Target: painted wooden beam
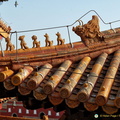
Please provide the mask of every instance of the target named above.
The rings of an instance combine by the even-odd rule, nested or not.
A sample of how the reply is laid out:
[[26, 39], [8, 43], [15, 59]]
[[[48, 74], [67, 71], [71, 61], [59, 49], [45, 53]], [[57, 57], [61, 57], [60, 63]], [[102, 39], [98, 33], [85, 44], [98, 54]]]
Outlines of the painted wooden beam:
[[98, 58], [94, 65], [93, 66], [92, 70], [91, 70], [89, 75], [87, 79], [79, 93], [77, 94], [78, 98], [78, 99], [80, 102], [84, 102], [88, 100], [93, 89], [95, 85], [100, 73], [102, 69], [106, 59], [108, 55], [106, 53], [102, 53]]
[[106, 104], [111, 90], [112, 84], [113, 86], [114, 79], [118, 69], [120, 62], [120, 50], [117, 50], [114, 54], [113, 58], [107, 71], [106, 75], [102, 84], [96, 98], [96, 103], [100, 106], [102, 106]]
[[52, 67], [52, 65], [47, 63], [47, 64], [44, 65], [39, 71], [35, 73], [33, 77], [31, 77], [29, 81], [27, 83], [28, 88], [31, 90], [33, 90], [39, 86], [39, 85], [48, 73], [51, 69]]
[[45, 93], [48, 94], [52, 93], [54, 89], [58, 84], [62, 78], [63, 76], [66, 72], [72, 63], [70, 60], [67, 60], [63, 62], [63, 63], [53, 75], [51, 76], [49, 81], [45, 84], [44, 88], [43, 88]]
[[31, 73], [33, 70], [33, 68], [29, 66], [25, 66], [24, 68], [20, 69], [18, 73], [14, 75], [11, 79], [12, 84], [16, 86], [20, 85]]
[[68, 98], [70, 95], [72, 91], [80, 79], [82, 75], [89, 63], [91, 59], [90, 57], [84, 57], [80, 62], [77, 67], [73, 72], [65, 84], [61, 89], [60, 92], [60, 96], [63, 98]]

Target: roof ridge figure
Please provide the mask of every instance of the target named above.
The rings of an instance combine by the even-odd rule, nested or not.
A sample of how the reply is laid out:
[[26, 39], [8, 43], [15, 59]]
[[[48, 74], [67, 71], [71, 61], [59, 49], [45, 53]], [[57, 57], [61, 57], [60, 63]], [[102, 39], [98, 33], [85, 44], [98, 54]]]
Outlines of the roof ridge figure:
[[92, 16], [92, 20], [88, 21], [88, 23], [87, 24], [79, 25], [75, 27], [74, 26], [72, 30], [79, 36], [80, 36], [83, 42], [86, 46], [90, 46], [93, 45], [97, 43], [100, 44], [98, 43], [104, 42], [103, 34], [100, 32], [99, 21], [98, 17], [94, 15]]

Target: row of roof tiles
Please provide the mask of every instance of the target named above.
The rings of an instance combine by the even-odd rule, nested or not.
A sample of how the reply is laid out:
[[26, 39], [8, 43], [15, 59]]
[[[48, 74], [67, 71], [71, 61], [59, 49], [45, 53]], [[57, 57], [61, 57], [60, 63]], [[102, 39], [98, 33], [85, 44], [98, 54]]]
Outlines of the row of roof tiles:
[[15, 99], [15, 97], [9, 97], [5, 98], [0, 98], [0, 103], [3, 103], [9, 101], [7, 100]]
[[0, 0], [1, 2], [5, 1], [9, 1], [7, 0]]
[[59, 67], [55, 67], [48, 63], [47, 63], [39, 68], [38, 70], [34, 70], [31, 66], [24, 66], [26, 67], [20, 69], [18, 73], [16, 73], [12, 70], [7, 68], [6, 69], [5, 71], [0, 72], [0, 82], [2, 82], [6, 90], [14, 90], [17, 85], [18, 89], [18, 90], [20, 94], [25, 96], [30, 94], [33, 90], [33, 96], [38, 100], [43, 101], [48, 97], [50, 102], [54, 105], [58, 105], [60, 104], [65, 100], [66, 105], [71, 108], [75, 108], [79, 106], [81, 104], [79, 103], [84, 103], [84, 107], [89, 111], [93, 111], [97, 109], [100, 105], [106, 113], [111, 114], [117, 112], [120, 107], [120, 83], [119, 79], [120, 74], [120, 70], [119, 66], [120, 62], [120, 50], [118, 50], [112, 54], [108, 55], [107, 53], [103, 53], [96, 58], [94, 59], [89, 58], [91, 57], [85, 57], [81, 60], [77, 62], [73, 63], [69, 60], [65, 60]]

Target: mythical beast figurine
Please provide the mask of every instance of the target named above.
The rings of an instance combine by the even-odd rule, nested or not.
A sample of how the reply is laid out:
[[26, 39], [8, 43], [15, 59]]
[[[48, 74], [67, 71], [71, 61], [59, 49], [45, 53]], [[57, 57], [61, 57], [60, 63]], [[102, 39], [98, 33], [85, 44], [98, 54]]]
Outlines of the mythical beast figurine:
[[82, 40], [86, 46], [94, 45], [96, 43], [104, 41], [103, 40], [103, 36], [101, 32], [100, 33], [99, 21], [98, 17], [94, 15], [92, 16], [92, 20], [88, 21], [88, 23], [83, 25], [79, 25], [75, 27], [74, 26], [72, 30], [77, 34], [77, 35], [81, 37]]

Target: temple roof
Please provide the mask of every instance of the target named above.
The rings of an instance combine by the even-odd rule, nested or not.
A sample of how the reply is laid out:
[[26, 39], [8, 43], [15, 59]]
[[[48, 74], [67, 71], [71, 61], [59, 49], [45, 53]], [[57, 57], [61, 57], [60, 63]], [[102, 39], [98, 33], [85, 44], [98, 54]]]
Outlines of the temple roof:
[[[65, 110], [67, 106], [69, 108], [74, 109], [78, 107], [81, 109], [82, 104], [87, 111], [94, 111], [101, 107], [106, 114], [114, 114], [119, 110], [120, 106], [120, 53], [120, 28], [113, 29], [101, 32], [99, 30], [97, 26], [94, 31], [92, 26], [91, 32], [87, 30], [88, 28], [87, 24], [82, 26], [83, 27], [81, 30], [81, 26], [74, 27], [73, 31], [82, 38], [82, 42], [73, 43], [73, 47], [71, 47], [71, 44], [63, 44], [64, 40], [62, 40], [62, 43], [55, 46], [50, 46], [34, 48], [29, 48], [26, 46], [21, 46], [21, 49], [19, 50], [4, 51], [4, 58], [1, 52], [0, 63], [1, 67], [0, 71], [0, 97], [17, 97], [17, 99], [22, 101], [25, 108], [32, 109], [36, 109], [42, 107], [54, 107], [55, 110], [61, 106], [60, 110]], [[20, 36], [18, 40], [23, 40], [24, 36]], [[85, 29], [89, 32], [83, 31]]]
[[[119, 66], [120, 58], [120, 51], [119, 49], [114, 52], [110, 54], [105, 53], [105, 52], [100, 54], [100, 55], [93, 59], [87, 56], [83, 57], [82, 59], [78, 61], [73, 63], [72, 61], [67, 59], [63, 62], [57, 67], [52, 66], [52, 64], [47, 63], [41, 66], [40, 66], [38, 70], [32, 70], [34, 69], [30, 66], [25, 66], [24, 68], [20, 69], [18, 73], [13, 73], [13, 71], [9, 69], [0, 73], [0, 80], [3, 84], [4, 88], [8, 91], [13, 91], [18, 90], [19, 93], [24, 96], [28, 96], [30, 93], [37, 100], [41, 101], [39, 102], [44, 102], [44, 100], [48, 99], [54, 106], [58, 105], [65, 101], [66, 106], [71, 107], [69, 108], [74, 108], [78, 107], [81, 103], [83, 103], [85, 108], [89, 111], [93, 111], [97, 109], [102, 106], [103, 110], [108, 113], [113, 112], [117, 112], [120, 107], [120, 96], [119, 92], [120, 84], [119, 78], [120, 80], [120, 70]], [[9, 79], [3, 80], [6, 76], [7, 73], [8, 77], [11, 73], [13, 75], [8, 78]], [[109, 111], [111, 107], [112, 111]], [[3, 95], [4, 97], [4, 92]]]
[[0, 0], [0, 2], [7, 1], [9, 0]]
[[[9, 37], [9, 34], [11, 30], [11, 28], [12, 27], [8, 26], [7, 25], [1, 18], [0, 20], [0, 36], [4, 37], [5, 38]], [[7, 0], [2, 0], [5, 1]]]

